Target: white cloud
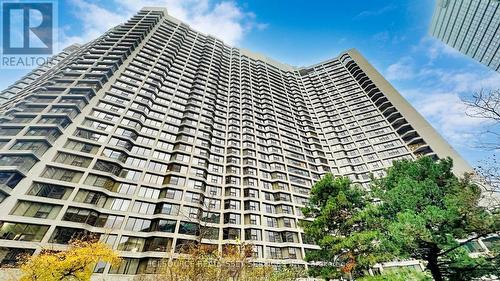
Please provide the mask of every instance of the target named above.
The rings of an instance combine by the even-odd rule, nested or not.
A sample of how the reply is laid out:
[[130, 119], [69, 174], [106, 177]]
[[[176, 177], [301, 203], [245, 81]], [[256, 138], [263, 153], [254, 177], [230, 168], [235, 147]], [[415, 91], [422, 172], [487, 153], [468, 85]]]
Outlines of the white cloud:
[[432, 63], [435, 60], [443, 56], [459, 57], [464, 56], [459, 51], [453, 48], [439, 40], [429, 35], [427, 35], [421, 39], [419, 43], [412, 48], [412, 52], [422, 52], [426, 55], [429, 60], [428, 63]]
[[199, 30], [206, 33], [214, 35], [222, 39], [228, 44], [233, 45], [241, 40], [245, 28], [240, 22], [246, 15], [236, 6], [231, 2], [222, 2], [217, 4], [216, 4], [210, 13], [201, 13], [192, 18], [189, 22], [195, 30]]
[[412, 59], [408, 57], [404, 57], [400, 59], [400, 60], [393, 64], [389, 65], [385, 73], [385, 77], [390, 80], [403, 80], [410, 79], [415, 77], [415, 72]]
[[473, 93], [482, 89], [500, 89], [500, 74], [490, 71], [475, 64], [467, 65], [458, 69], [449, 67], [450, 61], [464, 57], [461, 53], [432, 37], [426, 35], [416, 45], [412, 47], [410, 52], [386, 68], [384, 76], [388, 79], [404, 85], [401, 92], [432, 125], [454, 146], [466, 147], [474, 147], [477, 143], [479, 133], [491, 128], [492, 124], [486, 120], [471, 117], [466, 114], [467, 108], [462, 101], [462, 97], [470, 97]]
[[155, 6], [166, 7], [169, 15], [179, 19], [198, 31], [215, 36], [230, 45], [236, 45], [240, 43], [245, 33], [253, 29], [262, 30], [268, 25], [256, 22], [255, 18], [255, 14], [245, 11], [232, 0], [225, 0], [214, 3], [208, 0], [112, 0], [108, 2], [109, 8], [99, 1], [93, 2], [86, 0], [71, 0], [70, 3], [76, 21], [80, 22], [82, 27], [82, 34], [72, 35], [68, 35], [68, 27], [64, 27], [59, 30], [61, 40], [60, 49], [72, 43], [85, 43], [101, 35], [110, 28], [124, 22], [143, 7], [148, 6]]
[[379, 16], [396, 9], [397, 7], [391, 4], [383, 7], [377, 10], [366, 10], [362, 11], [353, 18], [354, 20], [360, 19], [367, 18], [365, 17]]
[[500, 88], [500, 74], [493, 71], [482, 71], [462, 69], [456, 70], [446, 70], [435, 67], [422, 67], [416, 76], [420, 80], [432, 81], [435, 85], [435, 86], [452, 92], [461, 93], [467, 93], [469, 94], [482, 88], [489, 89], [496, 89]]
[[59, 48], [63, 48], [73, 43], [78, 43], [80, 44], [85, 43], [100, 36], [106, 31], [116, 25], [126, 20], [126, 13], [119, 14], [108, 10], [102, 7], [97, 4], [88, 2], [83, 0], [71, 0], [70, 2], [72, 6], [75, 20], [81, 23], [82, 31], [80, 35], [68, 35], [67, 33], [71, 26], [64, 26], [59, 29], [59, 33], [60, 41]]
[[466, 107], [457, 93], [438, 92], [434, 92], [415, 102], [415, 105], [418, 111], [423, 115], [452, 143], [459, 146], [469, 146], [472, 144], [476, 134], [483, 127], [489, 123], [484, 120], [470, 117], [466, 115]]
[[418, 79], [424, 81], [430, 81], [430, 84], [412, 88], [402, 91], [403, 95], [408, 98], [420, 113], [435, 127], [441, 132], [446, 139], [456, 146], [475, 146], [478, 140], [478, 133], [484, 131], [486, 127], [491, 125], [490, 121], [471, 117], [466, 114], [467, 109], [461, 98], [462, 97], [470, 96], [473, 92], [482, 89], [495, 89], [500, 88], [500, 74], [493, 72], [469, 72], [464, 70], [448, 72], [438, 68], [427, 68], [415, 75]]

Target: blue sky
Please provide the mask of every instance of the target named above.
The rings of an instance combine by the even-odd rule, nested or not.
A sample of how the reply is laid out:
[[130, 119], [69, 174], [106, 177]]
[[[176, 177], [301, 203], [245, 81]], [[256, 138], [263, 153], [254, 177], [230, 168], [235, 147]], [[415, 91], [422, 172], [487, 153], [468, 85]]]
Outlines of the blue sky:
[[[233, 45], [261, 53], [282, 62], [298, 66], [307, 66], [336, 56], [343, 50], [357, 48], [464, 157], [473, 165], [490, 154], [477, 148], [478, 133], [491, 128], [487, 122], [466, 116], [464, 107], [460, 100], [481, 88], [500, 88], [500, 74], [455, 51], [429, 36], [428, 32], [435, 0], [417, 0], [321, 1], [275, 0], [271, 1], [159, 0], [68, 0], [58, 2], [58, 31], [60, 48], [74, 42], [81, 43], [93, 39], [109, 28], [124, 21], [142, 6], [167, 6], [170, 14], [186, 22], [196, 29], [213, 35]], [[1, 70], [0, 88], [4, 88], [24, 74], [28, 70]]]

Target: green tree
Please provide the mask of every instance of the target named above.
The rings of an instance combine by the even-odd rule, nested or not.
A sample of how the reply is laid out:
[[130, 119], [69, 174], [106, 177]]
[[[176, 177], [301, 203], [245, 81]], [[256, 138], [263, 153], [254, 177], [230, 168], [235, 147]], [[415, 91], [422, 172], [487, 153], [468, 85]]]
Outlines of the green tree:
[[301, 221], [301, 225], [304, 229], [306, 236], [314, 241], [322, 249], [306, 253], [306, 261], [315, 262], [321, 266], [311, 267], [310, 273], [315, 276], [319, 276], [328, 280], [345, 276], [352, 277], [362, 275], [362, 271], [367, 269], [376, 262], [387, 258], [380, 243], [371, 243], [371, 241], [380, 241], [381, 234], [378, 230], [371, 228], [368, 221], [354, 220], [364, 210], [370, 207], [366, 196], [367, 192], [357, 185], [353, 185], [348, 178], [335, 178], [329, 173], [313, 186], [307, 206], [302, 209], [304, 216], [315, 219], [311, 221]]
[[452, 169], [453, 164], [450, 158], [434, 161], [426, 156], [415, 161], [405, 160], [395, 162], [393, 166], [388, 169], [387, 176], [374, 182], [374, 194], [383, 202], [378, 205], [377, 216], [381, 217], [379, 225], [386, 234], [385, 237], [393, 246], [395, 256], [406, 258], [409, 257], [426, 261], [428, 269], [436, 281], [446, 280], [469, 280], [475, 277], [479, 277], [493, 272], [492, 264], [496, 256], [485, 256], [477, 258], [471, 258], [463, 246], [469, 242], [493, 233], [500, 231], [500, 222], [497, 210], [490, 211], [480, 205], [481, 191], [480, 187], [472, 182], [470, 175], [459, 178], [453, 174]]
[[[309, 204], [304, 210], [305, 215], [315, 220], [304, 224], [305, 231], [322, 249], [318, 252], [305, 257], [312, 261], [326, 261], [313, 274], [332, 278], [328, 274], [335, 271], [335, 267], [358, 276], [363, 275], [363, 271], [377, 262], [394, 260], [400, 258], [413, 258], [426, 261], [427, 267], [435, 280], [469, 280], [476, 277], [497, 273], [498, 256], [496, 251], [481, 257], [471, 258], [463, 245], [469, 242], [500, 230], [499, 214], [480, 206], [479, 202], [481, 194], [480, 188], [472, 182], [470, 176], [466, 175], [460, 179], [452, 173], [452, 159], [434, 161], [427, 156], [414, 161], [408, 160], [396, 161], [383, 178], [372, 181], [371, 191], [363, 191], [353, 185], [346, 179], [334, 179], [330, 176], [325, 177], [313, 187]], [[344, 269], [351, 263], [352, 270]], [[335, 264], [331, 261], [340, 261]]]
[[384, 272], [380, 275], [362, 277], [362, 278], [355, 280], [358, 281], [432, 281], [432, 278], [424, 273], [415, 270], [403, 269], [398, 270], [392, 270], [388, 272]]

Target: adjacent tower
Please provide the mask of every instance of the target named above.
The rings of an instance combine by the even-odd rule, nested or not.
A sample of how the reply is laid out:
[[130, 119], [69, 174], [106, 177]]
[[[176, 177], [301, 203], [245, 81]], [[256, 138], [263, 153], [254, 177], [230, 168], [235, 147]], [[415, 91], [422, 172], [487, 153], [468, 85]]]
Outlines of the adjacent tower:
[[97, 265], [96, 273], [130, 275], [154, 271], [159, 258], [177, 256], [187, 242], [198, 241], [220, 249], [238, 239], [254, 243], [256, 261], [279, 263], [303, 264], [304, 253], [317, 246], [310, 244], [297, 225], [312, 184], [326, 173], [346, 176], [361, 184], [367, 184], [370, 174], [383, 175], [384, 169], [397, 159], [410, 159], [424, 155], [454, 158], [457, 172], [467, 171], [471, 168], [356, 50], [350, 50], [333, 59], [306, 68], [297, 68], [279, 63], [248, 51], [230, 47], [219, 40], [194, 31], [159, 8], [144, 8], [127, 22], [112, 29], [99, 38], [85, 45], [76, 47], [57, 67], [21, 89], [0, 107], [0, 264], [12, 264], [20, 253], [35, 254], [43, 248], [63, 249], [71, 238], [92, 233], [119, 251], [124, 258], [122, 266]]
[[451, 47], [491, 68], [500, 73], [500, 0], [437, 0], [436, 6], [432, 20], [430, 31], [432, 35]]

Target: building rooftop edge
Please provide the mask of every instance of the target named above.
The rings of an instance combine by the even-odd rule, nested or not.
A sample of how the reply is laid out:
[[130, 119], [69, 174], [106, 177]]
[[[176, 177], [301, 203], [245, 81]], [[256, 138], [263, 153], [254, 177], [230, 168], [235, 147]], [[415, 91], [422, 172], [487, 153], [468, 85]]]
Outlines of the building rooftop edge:
[[[277, 60], [263, 54], [255, 52], [245, 48], [231, 46], [225, 42], [221, 39], [213, 35], [197, 31], [198, 32], [215, 39], [221, 41], [225, 45], [231, 48], [234, 48], [239, 50], [241, 54], [252, 58], [269, 64], [290, 71], [298, 71], [304, 69], [309, 69], [320, 65], [336, 59], [352, 50], [357, 50], [354, 48], [349, 49], [342, 52], [336, 56], [309, 66], [296, 66], [281, 62]], [[163, 11], [167, 17], [177, 23], [181, 23], [191, 28], [190, 25], [174, 17], [168, 13], [167, 8], [163, 7], [153, 6], [146, 6], [141, 9], [141, 11]]]

